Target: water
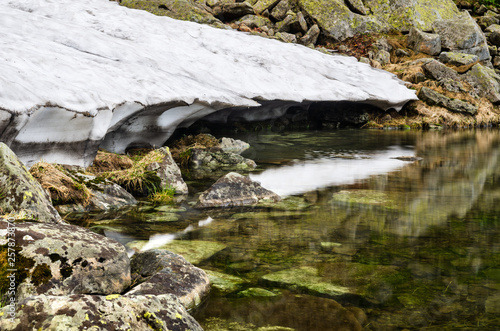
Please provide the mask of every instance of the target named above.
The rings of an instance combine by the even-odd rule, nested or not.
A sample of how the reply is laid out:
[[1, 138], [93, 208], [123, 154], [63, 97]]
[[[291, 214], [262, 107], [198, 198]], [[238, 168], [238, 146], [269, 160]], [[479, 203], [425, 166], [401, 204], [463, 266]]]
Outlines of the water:
[[[192, 262], [209, 272], [215, 285], [210, 298], [192, 314], [207, 330], [360, 330], [362, 324], [364, 330], [498, 330], [500, 326], [500, 136], [499, 130], [479, 131], [438, 131], [434, 132], [341, 130], [332, 132], [255, 133], [235, 137], [249, 142], [253, 147], [245, 153], [260, 165], [251, 177], [289, 197], [282, 204], [222, 210], [196, 210], [192, 208], [194, 196], [173, 207], [154, 207], [149, 205], [104, 219], [89, 218], [86, 224], [133, 247], [164, 247], [183, 254]], [[191, 187], [192, 192], [202, 191], [215, 180], [210, 178]], [[222, 274], [233, 276], [233, 284], [221, 281]]]

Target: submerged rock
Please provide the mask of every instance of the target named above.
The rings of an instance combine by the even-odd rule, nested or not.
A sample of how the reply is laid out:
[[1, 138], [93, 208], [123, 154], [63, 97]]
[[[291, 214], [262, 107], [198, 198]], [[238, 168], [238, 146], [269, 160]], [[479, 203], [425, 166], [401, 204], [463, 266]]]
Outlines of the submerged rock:
[[278, 202], [281, 198], [276, 194], [264, 188], [258, 183], [253, 181], [249, 178], [241, 175], [237, 173], [231, 172], [218, 180], [206, 191], [200, 195], [196, 206], [199, 208], [220, 207], [230, 207], [256, 204], [263, 199], [270, 199]]
[[[110, 294], [123, 292], [130, 284], [130, 262], [124, 246], [117, 242], [78, 226], [58, 224], [16, 223], [16, 231], [15, 242], [18, 249], [17, 256], [17, 268], [23, 270], [17, 280], [19, 283], [16, 294], [17, 299], [21, 300], [30, 296], [43, 294], [52, 295], [83, 294]], [[7, 222], [0, 219], [0, 232], [6, 232], [8, 227]], [[6, 240], [0, 240], [0, 245], [6, 245]]]
[[188, 262], [181, 256], [171, 252], [163, 250], [150, 250], [135, 254], [131, 259], [131, 271], [134, 278], [134, 282], [139, 283], [133, 289], [126, 293], [126, 296], [145, 295], [154, 295], [171, 294], [177, 297], [186, 309], [191, 309], [199, 305], [210, 289], [210, 282], [206, 273]]
[[49, 195], [33, 177], [8, 146], [0, 142], [0, 211], [3, 215], [9, 213], [11, 217], [37, 222], [46, 223], [64, 223], [60, 216], [53, 206]]
[[4, 331], [25, 330], [148, 330], [179, 330], [204, 331], [201, 327], [173, 295], [148, 296], [133, 296], [127, 297], [116, 294], [106, 296], [90, 295], [76, 295], [58, 296], [41, 295], [31, 297], [19, 302], [16, 307], [15, 318], [11, 320], [4, 317], [8, 312], [9, 306], [5, 307], [0, 311], [4, 315], [0, 321], [0, 329]]

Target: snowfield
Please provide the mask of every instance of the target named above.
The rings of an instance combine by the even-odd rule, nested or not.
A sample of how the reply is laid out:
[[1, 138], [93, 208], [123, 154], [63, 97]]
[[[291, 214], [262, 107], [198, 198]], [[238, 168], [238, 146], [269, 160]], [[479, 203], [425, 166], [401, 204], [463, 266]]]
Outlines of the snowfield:
[[351, 101], [369, 103], [384, 109], [394, 108], [398, 110], [409, 100], [416, 99], [414, 91], [408, 89], [394, 75], [357, 62], [355, 58], [327, 55], [300, 45], [288, 44], [235, 31], [218, 29], [204, 25], [155, 16], [147, 12], [125, 8], [107, 0], [13, 0], [0, 3], [0, 140], [10, 146], [24, 162], [30, 165], [39, 160], [87, 166], [99, 147], [120, 153], [132, 145], [161, 146], [177, 127], [189, 125], [196, 120], [219, 110], [232, 107], [258, 107], [264, 101], [281, 101], [286, 104], [308, 101]]

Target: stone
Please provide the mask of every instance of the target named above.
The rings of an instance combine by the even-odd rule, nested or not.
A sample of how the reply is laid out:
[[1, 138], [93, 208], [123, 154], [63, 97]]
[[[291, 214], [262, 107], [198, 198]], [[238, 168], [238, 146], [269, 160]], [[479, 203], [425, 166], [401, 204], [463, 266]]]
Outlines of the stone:
[[[255, 3], [254, 8], [254, 9], [257, 14], [261, 14], [265, 11], [267, 10], [271, 10], [280, 0], [259, 0]], [[269, 15], [265, 16], [268, 17], [269, 17]]]
[[255, 12], [252, 6], [246, 1], [244, 2], [239, 2], [231, 3], [233, 2], [224, 3], [222, 6], [222, 14], [224, 18], [225, 21], [231, 21], [249, 14], [255, 14]]
[[401, 57], [409, 57], [410, 55], [410, 53], [403, 49], [399, 48], [395, 51], [396, 56]]
[[297, 24], [294, 24], [297, 26], [296, 29], [303, 33], [306, 33], [308, 30], [308, 26], [305, 18], [302, 12], [299, 11], [297, 14], [296, 18]]
[[408, 36], [407, 41], [408, 44], [413, 50], [430, 55], [438, 55], [441, 51], [441, 37], [437, 34], [423, 32], [415, 28], [412, 28]]
[[0, 142], [0, 212], [3, 214], [9, 214], [9, 217], [44, 223], [65, 223], [52, 205], [51, 199], [49, 195], [42, 187], [40, 183], [36, 181], [10, 148], [5, 144]]
[[243, 157], [237, 154], [224, 152], [219, 149], [201, 149], [193, 148], [191, 151], [191, 155], [189, 159], [189, 167], [192, 169], [199, 169], [203, 171], [212, 171], [224, 169], [253, 170], [256, 166], [256, 163], [252, 160]]
[[265, 27], [272, 27], [273, 23], [267, 18], [261, 16], [249, 14], [250, 15], [246, 15], [234, 23], [239, 24], [244, 24], [250, 28], [259, 28], [263, 29]]
[[219, 148], [221, 148], [223, 152], [229, 153], [240, 154], [244, 151], [251, 147], [250, 146], [249, 144], [243, 141], [231, 138], [224, 137], [220, 139]]
[[287, 15], [284, 20], [281, 21], [276, 23], [276, 27], [279, 33], [280, 32], [289, 32], [291, 29], [292, 23], [293, 25], [296, 21], [296, 14], [292, 14], [294, 15]]
[[192, 309], [199, 305], [209, 292], [210, 288], [210, 282], [208, 276], [203, 270], [196, 267], [187, 261], [181, 256], [168, 251], [156, 249], [138, 253], [132, 256], [130, 264], [134, 283], [139, 283], [124, 295], [126, 296], [145, 295], [156, 295], [171, 294], [178, 298], [182, 305], [187, 309]]
[[279, 32], [275, 34], [275, 37], [284, 42], [291, 43], [295, 43], [297, 42], [297, 38], [296, 35], [290, 33], [284, 32]]
[[496, 315], [500, 314], [500, 294], [496, 294], [496, 295], [489, 295], [485, 302], [485, 312], [489, 314], [496, 314]]
[[287, 13], [290, 9], [290, 5], [289, 0], [282, 0], [271, 10], [270, 15], [273, 18], [277, 21], [280, 21], [284, 19], [287, 15]]
[[[19, 301], [32, 295], [103, 294], [121, 293], [131, 284], [130, 269], [130, 262], [125, 247], [116, 241], [77, 226], [60, 224], [16, 223], [16, 247], [20, 249], [17, 254], [18, 267], [25, 270], [20, 277], [16, 295]], [[0, 220], [0, 231], [5, 232], [8, 227], [7, 222]], [[0, 245], [5, 245], [6, 241], [0, 240]]]
[[163, 160], [149, 164], [146, 169], [150, 171], [154, 171], [161, 180], [160, 188], [165, 189], [169, 186], [175, 188], [175, 194], [181, 194], [183, 195], [188, 194], [188, 188], [182, 177], [180, 169], [176, 163], [173, 159], [169, 149], [162, 146], [158, 151], [162, 153], [164, 156]]
[[488, 31], [488, 41], [495, 46], [500, 46], [500, 25], [498, 24], [494, 24], [485, 29], [487, 33]]
[[500, 103], [500, 76], [492, 69], [486, 67], [480, 64], [476, 64], [470, 69], [466, 75], [466, 79], [474, 88], [476, 92], [481, 96], [485, 97], [493, 103]]
[[361, 0], [346, 0], [346, 3], [350, 10], [357, 14], [366, 15], [368, 14], [368, 11]]
[[312, 25], [310, 28], [304, 36], [299, 39], [299, 42], [304, 45], [315, 44], [316, 44], [318, 38], [320, 33], [320, 30], [317, 24]]
[[[76, 295], [58, 296], [41, 295], [31, 297], [19, 302], [16, 308], [15, 319], [0, 318], [0, 329], [4, 331], [25, 330], [149, 330], [180, 330], [203, 331], [201, 327], [173, 295], [150, 296], [133, 296], [127, 297], [116, 294], [107, 296], [89, 295]], [[7, 313], [8, 305], [2, 309], [2, 315]]]
[[483, 30], [487, 29], [490, 26], [494, 24], [499, 24], [499, 19], [495, 17], [491, 16], [483, 16], [477, 18], [476, 21], [481, 28]]
[[436, 60], [431, 60], [423, 65], [422, 68], [426, 76], [438, 81], [445, 79], [459, 80], [459, 74], [454, 70], [448, 67]]
[[159, 16], [167, 16], [175, 19], [207, 24], [221, 23], [217, 18], [216, 18], [202, 5], [194, 1], [188, 0], [119, 0], [120, 5], [132, 8], [145, 10]]
[[249, 288], [247, 289], [242, 291], [238, 293], [238, 297], [244, 297], [248, 298], [257, 297], [272, 297], [277, 296], [277, 294], [268, 290], [260, 288]]
[[377, 61], [383, 66], [391, 63], [391, 57], [389, 52], [385, 50], [379, 50], [376, 54], [374, 58], [375, 61]]
[[219, 272], [211, 270], [206, 270], [211, 284], [213, 289], [219, 294], [225, 295], [227, 294], [236, 292], [242, 289], [245, 285], [249, 283], [249, 281], [237, 276], [232, 275]]
[[422, 87], [418, 93], [418, 97], [423, 101], [430, 105], [435, 105], [443, 107], [453, 112], [462, 113], [470, 115], [474, 115], [477, 111], [477, 107], [463, 101], [455, 99], [451, 99], [433, 90], [426, 87]]
[[450, 52], [442, 52], [439, 56], [439, 60], [444, 63], [448, 63], [457, 66], [468, 65], [473, 63], [479, 61], [479, 57], [476, 55], [460, 53]]
[[278, 202], [281, 198], [276, 194], [262, 187], [259, 183], [255, 182], [248, 178], [237, 173], [231, 172], [219, 179], [207, 190], [200, 195], [198, 199], [197, 208], [222, 207], [230, 207], [256, 204], [263, 199], [270, 199]]
[[393, 47], [389, 44], [388, 40], [384, 37], [381, 38], [377, 39], [373, 44], [374, 47], [379, 50], [383, 50], [389, 52], [393, 51]]
[[497, 46], [491, 45], [488, 47], [489, 51], [491, 57], [492, 55], [492, 57], [497, 55], [498, 54], [498, 50]]
[[467, 12], [463, 12], [460, 18], [448, 19], [441, 19], [434, 22], [432, 26], [434, 33], [439, 34], [441, 39], [441, 46], [443, 50], [459, 51], [471, 54], [477, 54], [480, 60], [490, 60], [489, 52], [484, 53], [484, 50], [487, 46], [486, 37], [477, 24]]

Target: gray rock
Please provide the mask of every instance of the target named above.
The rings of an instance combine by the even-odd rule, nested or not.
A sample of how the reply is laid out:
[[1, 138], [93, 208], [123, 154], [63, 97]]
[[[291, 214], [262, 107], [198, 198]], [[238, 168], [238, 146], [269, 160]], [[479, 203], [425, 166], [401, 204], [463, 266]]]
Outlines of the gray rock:
[[423, 65], [422, 68], [425, 74], [429, 77], [435, 80], [440, 81], [446, 79], [459, 80], [459, 74], [454, 70], [448, 67], [436, 60], [431, 60]]
[[271, 27], [275, 25], [267, 18], [260, 16], [249, 14], [250, 15], [246, 15], [234, 23], [238, 24], [244, 24], [250, 28], [258, 28]]
[[[258, 0], [253, 7], [254, 7], [255, 12], [258, 14], [262, 14], [267, 10], [269, 10], [273, 8], [280, 0]], [[267, 17], [270, 15], [268, 14], [266, 17]]]
[[247, 1], [239, 3], [239, 2], [232, 3], [234, 2], [227, 2], [222, 5], [222, 14], [224, 18], [224, 20], [229, 21], [242, 17], [248, 14], [255, 14], [255, 12], [253, 8]]
[[[34, 296], [22, 301], [17, 305], [14, 319], [4, 318], [0, 319], [0, 329], [4, 331], [25, 330], [129, 330], [180, 330], [203, 331], [201, 327], [179, 302], [175, 297], [170, 295], [152, 296], [136, 296], [126, 297], [116, 294], [107, 296], [89, 295], [51, 296], [46, 295]], [[7, 314], [9, 306], [2, 308], [2, 313]]]
[[448, 78], [447, 80], [446, 78], [440, 81], [439, 80], [440, 86], [441, 86], [445, 89], [451, 92], [457, 92], [455, 93], [462, 92], [466, 92], [463, 85], [461, 81], [453, 80]]
[[500, 103], [500, 76], [496, 74], [494, 70], [486, 67], [480, 64], [475, 64], [468, 72], [466, 76], [466, 80], [472, 85], [477, 93], [481, 96], [485, 97], [493, 103]]
[[189, 164], [190, 168], [194, 169], [203, 168], [207, 168], [213, 170], [224, 168], [231, 168], [243, 170], [248, 169], [253, 169], [257, 166], [253, 160], [247, 159], [237, 154], [224, 152], [219, 149], [200, 149], [192, 148], [191, 151], [191, 155], [189, 160]]
[[[35, 295], [45, 294], [50, 295], [85, 294], [103, 294], [122, 293], [130, 284], [130, 262], [125, 248], [122, 244], [78, 226], [58, 224], [17, 223], [15, 241], [18, 248], [17, 261], [25, 270], [23, 278], [18, 278], [19, 284], [16, 295], [19, 300]], [[6, 221], [0, 220], [0, 232], [5, 232], [8, 226]], [[6, 245], [4, 241], [0, 238], [0, 245]]]
[[484, 30], [488, 27], [494, 24], [498, 24], [499, 22], [498, 18], [491, 16], [484, 16], [477, 18], [477, 20], [476, 21], [480, 27]]
[[125, 295], [127, 296], [136, 295], [154, 295], [171, 294], [177, 297], [186, 309], [191, 309], [199, 305], [205, 296], [209, 293], [210, 287], [210, 282], [208, 276], [203, 270], [196, 267], [187, 261], [181, 256], [171, 252], [163, 250], [151, 250], [135, 254], [131, 259], [131, 268], [132, 276], [135, 277], [134, 282], [140, 283]]
[[484, 15], [488, 10], [488, 9], [484, 4], [480, 4], [482, 5], [476, 10], [476, 14], [480, 15]]
[[249, 178], [233, 172], [231, 172], [219, 179], [207, 190], [200, 195], [196, 206], [199, 208], [222, 207], [227, 207], [249, 205], [257, 204], [262, 199], [270, 199], [278, 202], [281, 198], [276, 194], [264, 188], [258, 183], [253, 181]]
[[271, 11], [270, 13], [271, 17], [272, 17], [278, 21], [280, 21], [284, 19], [287, 15], [287, 13], [290, 9], [290, 5], [289, 0], [281, 0]]
[[438, 55], [441, 51], [441, 37], [437, 34], [423, 32], [415, 28], [412, 28], [408, 36], [407, 41], [408, 45], [415, 51], [431, 55]]
[[350, 10], [357, 14], [366, 15], [368, 14], [368, 11], [361, 0], [346, 0], [346, 3]]
[[386, 65], [390, 63], [391, 63], [391, 59], [390, 54], [388, 51], [384, 50], [381, 50], [377, 52], [374, 58], [374, 60], [379, 62], [382, 65]]
[[423, 101], [430, 105], [435, 105], [439, 106], [444, 107], [453, 112], [462, 113], [466, 114], [473, 115], [477, 112], [477, 107], [463, 101], [455, 99], [451, 99], [433, 90], [426, 87], [422, 87], [418, 93], [418, 97]]
[[487, 33], [488, 31], [488, 41], [495, 46], [500, 46], [500, 25], [498, 24], [494, 24], [485, 29]]
[[181, 171], [176, 163], [173, 159], [171, 154], [168, 148], [163, 147], [158, 150], [163, 153], [164, 157], [162, 161], [158, 163], [159, 162], [152, 163], [147, 166], [147, 170], [155, 171], [158, 176], [161, 180], [161, 188], [164, 189], [170, 186], [174, 187], [176, 191], [176, 194], [188, 194], [188, 188], [182, 177]]
[[52, 205], [50, 197], [47, 192], [43, 189], [40, 183], [35, 180], [26, 168], [8, 146], [0, 142], [0, 212], [3, 214], [9, 213], [11, 217], [44, 223], [65, 223]]
[[244, 151], [251, 147], [250, 146], [249, 144], [243, 141], [231, 138], [224, 137], [220, 139], [219, 149], [220, 148], [221, 148], [223, 152], [230, 153], [240, 154]]
[[305, 33], [308, 31], [308, 26], [305, 18], [302, 12], [298, 12], [297, 15], [297, 23], [296, 25], [298, 30], [300, 30], [300, 32]]
[[442, 52], [439, 56], [439, 60], [444, 63], [448, 63], [457, 66], [459, 66], [471, 64], [477, 61], [479, 61], [479, 57], [476, 55], [460, 53], [452, 52]]
[[281, 21], [276, 24], [276, 29], [277, 27], [278, 32], [289, 32], [291, 29], [292, 24], [294, 24], [295, 23], [297, 18], [296, 15], [297, 14], [291, 15], [290, 14], [286, 16], [284, 20]]
[[299, 42], [304, 45], [316, 44], [318, 38], [320, 33], [320, 30], [317, 24], [314, 24], [307, 32], [304, 36], [299, 39]]
[[380, 38], [373, 43], [373, 47], [374, 46], [379, 50], [384, 50], [388, 52], [390, 52], [394, 49], [393, 48], [389, 43], [388, 41], [385, 37], [381, 37], [383, 38]]
[[295, 43], [297, 42], [297, 38], [296, 35], [290, 33], [284, 32], [279, 32], [275, 34], [275, 37], [284, 42], [291, 43]]
[[492, 45], [488, 47], [490, 55], [491, 57], [492, 55], [492, 57], [497, 55], [498, 53], [498, 51], [497, 46]]
[[489, 53], [489, 49], [488, 44], [484, 43], [482, 45], [468, 49], [460, 50], [455, 50], [455, 52], [470, 54], [478, 56], [479, 60], [482, 61], [490, 61], [491, 57]]

